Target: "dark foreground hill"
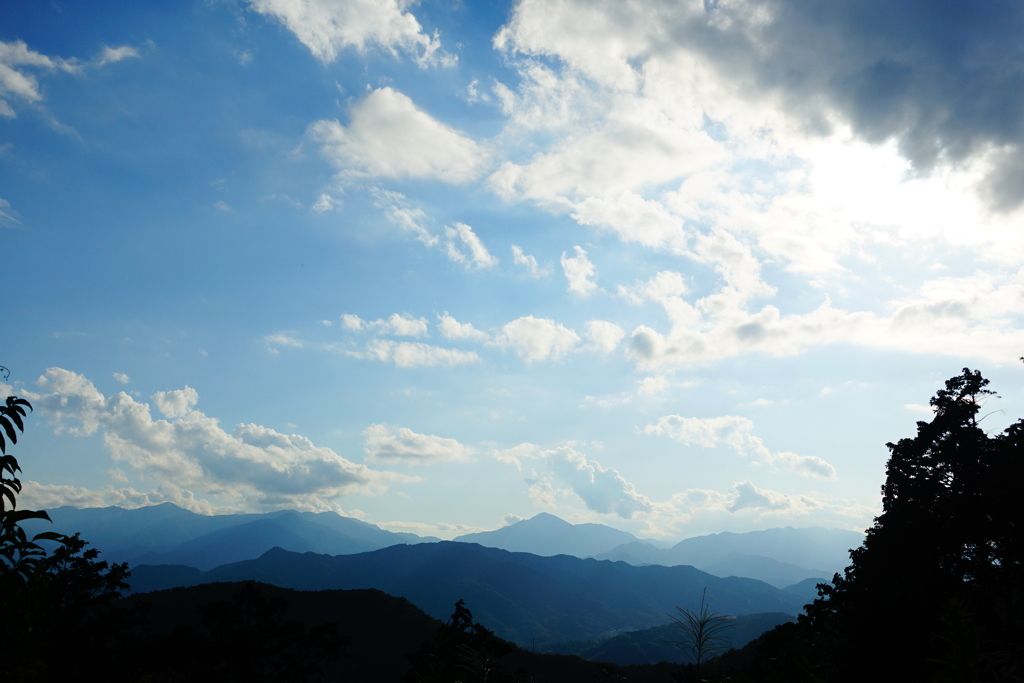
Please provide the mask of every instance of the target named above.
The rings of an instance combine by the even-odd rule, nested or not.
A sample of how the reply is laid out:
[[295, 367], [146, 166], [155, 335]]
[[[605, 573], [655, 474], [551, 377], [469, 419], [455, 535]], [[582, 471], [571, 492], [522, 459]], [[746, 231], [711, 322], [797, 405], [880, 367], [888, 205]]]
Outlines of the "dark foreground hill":
[[[256, 675], [272, 669], [281, 649], [295, 648], [288, 635], [309, 638], [328, 625], [335, 637], [321, 651], [308, 647], [304, 655], [315, 658], [315, 672], [286, 680], [321, 680], [360, 683], [397, 683], [408, 675], [414, 662], [423, 663], [423, 651], [437, 653], [430, 646], [437, 642], [441, 624], [405, 600], [374, 590], [296, 591], [263, 584], [217, 583], [134, 595], [126, 599], [124, 607], [142, 607], [146, 616], [146, 626], [124, 634], [133, 647], [125, 656], [123, 673], [145, 680], [218, 681], [218, 672], [237, 664], [238, 647], [257, 639], [264, 650], [247, 652], [263, 667]], [[498, 641], [491, 665], [506, 672], [525, 674], [533, 683], [588, 683], [626, 679], [633, 683], [663, 683], [681, 667], [671, 665], [616, 667], [563, 654], [536, 653]], [[283, 607], [279, 614], [273, 614], [275, 601]]]
[[206, 572], [183, 566], [140, 566], [134, 569], [131, 584], [136, 592], [216, 582], [255, 580], [283, 587], [305, 590], [374, 588], [407, 599], [437, 619], [447, 618], [455, 601], [465, 599], [479, 620], [504, 638], [522, 644], [598, 639], [624, 631], [639, 630], [667, 623], [676, 606], [695, 609], [706, 586], [710, 607], [724, 614], [740, 615], [763, 612], [800, 613], [804, 602], [800, 597], [752, 579], [715, 577], [688, 566], [667, 567], [659, 566], [636, 567], [620, 562], [585, 560], [569, 556], [542, 557], [465, 543], [443, 542], [434, 544], [401, 545], [355, 555], [331, 556], [309, 553], [301, 554], [275, 549], [254, 560], [225, 565]]
[[[673, 623], [639, 631], [627, 632], [601, 641], [575, 641], [553, 644], [545, 649], [546, 652], [578, 655], [587, 660], [609, 662], [621, 666], [666, 662], [677, 664], [689, 664], [695, 661], [693, 654], [684, 647], [679, 647], [674, 643], [686, 641], [686, 637]], [[740, 649], [763, 634], [781, 624], [794, 621], [794, 616], [782, 613], [744, 615], [734, 618], [731, 628], [722, 632], [722, 640], [725, 647]]]

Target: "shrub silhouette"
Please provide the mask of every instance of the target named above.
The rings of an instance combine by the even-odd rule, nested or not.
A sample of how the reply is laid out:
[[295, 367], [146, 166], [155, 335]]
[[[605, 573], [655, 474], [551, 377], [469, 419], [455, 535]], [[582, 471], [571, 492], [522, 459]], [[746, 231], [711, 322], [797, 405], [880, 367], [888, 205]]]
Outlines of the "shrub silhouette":
[[706, 586], [703, 591], [700, 606], [697, 610], [688, 610], [676, 605], [679, 617], [669, 615], [673, 624], [681, 631], [682, 639], [678, 641], [667, 641], [690, 653], [694, 659], [694, 674], [700, 681], [700, 667], [704, 661], [728, 649], [731, 644], [725, 633], [735, 625], [730, 618], [711, 611], [706, 602]]

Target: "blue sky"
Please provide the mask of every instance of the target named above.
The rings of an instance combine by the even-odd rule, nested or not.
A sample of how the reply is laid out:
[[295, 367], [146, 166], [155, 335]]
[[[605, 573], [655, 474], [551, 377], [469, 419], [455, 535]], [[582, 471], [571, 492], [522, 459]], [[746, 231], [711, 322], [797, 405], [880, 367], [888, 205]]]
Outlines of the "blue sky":
[[596, 521], [659, 539], [790, 525], [865, 528], [877, 512], [888, 442], [911, 435], [936, 389], [964, 366], [980, 369], [1000, 394], [986, 405], [986, 429], [1000, 430], [1021, 415], [1024, 291], [1024, 98], [1023, 11], [1017, 3], [869, 2], [822, 8], [804, 0], [428, 2], [386, 0], [228, 0], [186, 3], [18, 3], [0, 9], [0, 220], [6, 290], [0, 363], [12, 369], [7, 390], [30, 398], [38, 409], [16, 451], [25, 470], [24, 505], [136, 506], [169, 501], [205, 513], [281, 509], [335, 510], [396, 530], [450, 537], [549, 511], [573, 522]]

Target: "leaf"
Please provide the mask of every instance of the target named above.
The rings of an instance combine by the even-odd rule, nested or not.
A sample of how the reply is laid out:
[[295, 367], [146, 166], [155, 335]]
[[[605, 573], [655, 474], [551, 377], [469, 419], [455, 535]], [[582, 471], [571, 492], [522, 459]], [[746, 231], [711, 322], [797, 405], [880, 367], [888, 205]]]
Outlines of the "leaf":
[[44, 519], [53, 522], [45, 511], [19, 510], [12, 510], [12, 511], [5, 513], [5, 517], [14, 521], [14, 523], [20, 523], [28, 519]]
[[14, 444], [17, 442], [17, 433], [7, 417], [5, 416], [0, 416], [0, 424], [9, 437], [11, 443]]
[[[7, 399], [7, 406], [10, 408], [16, 406], [26, 406], [30, 411], [33, 410], [32, 406], [29, 401], [13, 396], [9, 396]], [[22, 410], [22, 415], [26, 414]]]

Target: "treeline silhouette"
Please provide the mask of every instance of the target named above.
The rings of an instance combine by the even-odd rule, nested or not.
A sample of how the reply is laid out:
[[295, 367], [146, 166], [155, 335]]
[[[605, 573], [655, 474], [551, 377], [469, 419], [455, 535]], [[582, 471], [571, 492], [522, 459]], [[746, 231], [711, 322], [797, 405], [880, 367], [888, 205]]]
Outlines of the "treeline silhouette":
[[[477, 623], [462, 600], [446, 623], [437, 622], [406, 601], [377, 591], [295, 591], [252, 583], [203, 585], [121, 597], [130, 576], [126, 565], [108, 566], [81, 538], [41, 534], [27, 539], [19, 523], [46, 513], [17, 509], [19, 463], [5, 451], [23, 429], [28, 402], [11, 396], [0, 410], [2, 477], [0, 492], [0, 680], [16, 682], [63, 680], [87, 675], [127, 681], [279, 681], [360, 680], [441, 683], [477, 681], [733, 681], [750, 683], [880, 681], [1021, 681], [1021, 591], [1024, 536], [1018, 491], [1024, 478], [1024, 419], [991, 436], [982, 429], [980, 414], [985, 398], [993, 393], [980, 373], [966, 368], [931, 399], [934, 419], [917, 423], [917, 435], [890, 444], [882, 510], [844, 572], [818, 587], [819, 596], [794, 623], [784, 623], [742, 648], [724, 654], [696, 668], [676, 665], [617, 667], [565, 655], [535, 654], [496, 637], [488, 627]], [[47, 555], [39, 543], [56, 540], [57, 549]]]

